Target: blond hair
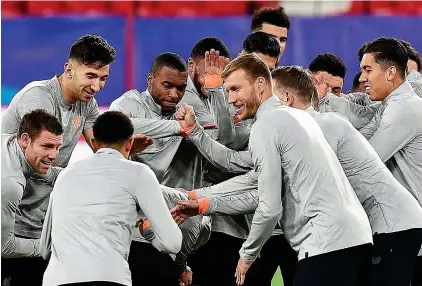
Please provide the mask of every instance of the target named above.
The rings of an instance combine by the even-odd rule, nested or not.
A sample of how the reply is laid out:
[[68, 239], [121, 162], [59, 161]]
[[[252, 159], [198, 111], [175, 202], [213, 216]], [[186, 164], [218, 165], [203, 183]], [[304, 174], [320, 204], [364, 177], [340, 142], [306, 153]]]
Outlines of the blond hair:
[[259, 77], [263, 77], [268, 83], [271, 87], [271, 76], [270, 71], [266, 64], [254, 53], [246, 54], [240, 55], [229, 63], [225, 68], [221, 76], [224, 80], [234, 72], [238, 70], [243, 70], [248, 76], [251, 82], [253, 82]]

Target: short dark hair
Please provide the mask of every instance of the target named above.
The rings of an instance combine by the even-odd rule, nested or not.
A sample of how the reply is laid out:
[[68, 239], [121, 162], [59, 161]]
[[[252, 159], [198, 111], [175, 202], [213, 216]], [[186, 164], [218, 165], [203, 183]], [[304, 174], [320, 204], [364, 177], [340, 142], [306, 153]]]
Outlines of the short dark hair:
[[360, 82], [359, 80], [362, 73], [363, 72], [358, 72], [355, 76], [353, 80], [353, 83], [352, 90], [358, 89], [356, 88], [359, 86]]
[[358, 56], [359, 64], [361, 62], [364, 54], [364, 50], [365, 50], [369, 42], [367, 42], [363, 44], [359, 49], [357, 53], [357, 58]]
[[103, 38], [100, 36], [88, 34], [76, 40], [72, 45], [69, 54], [69, 60], [75, 60], [85, 65], [102, 67], [110, 64], [115, 60], [116, 52], [114, 48]]
[[47, 111], [43, 109], [35, 109], [30, 112], [25, 114], [22, 119], [19, 126], [17, 136], [18, 138], [22, 136], [22, 134], [27, 133], [32, 140], [34, 140], [39, 136], [42, 131], [47, 131], [55, 135], [63, 135], [63, 128], [61, 124], [57, 118], [53, 115]]
[[323, 53], [318, 55], [312, 60], [312, 61], [309, 66], [309, 70], [314, 73], [320, 71], [324, 71], [334, 76], [337, 76], [343, 79], [344, 79], [347, 71], [347, 69], [344, 63], [341, 58], [331, 53]]
[[219, 55], [228, 58], [232, 59], [231, 58], [230, 52], [227, 46], [219, 38], [213, 37], [205, 37], [197, 42], [192, 49], [190, 57], [193, 59], [202, 59], [205, 57], [205, 53], [210, 50], [213, 49], [217, 51], [219, 51]]
[[407, 50], [408, 58], [416, 62], [418, 71], [421, 71], [422, 69], [422, 61], [419, 52], [415, 49], [413, 48], [409, 42], [403, 40], [399, 40], [400, 42], [405, 48]]
[[362, 56], [365, 54], [372, 54], [374, 57], [376, 62], [384, 69], [388, 68], [390, 66], [395, 66], [400, 74], [404, 79], [407, 68], [408, 54], [406, 49], [400, 41], [394, 38], [388, 37], [382, 37], [375, 40], [365, 43], [362, 52]]
[[260, 30], [265, 22], [266, 23], [276, 26], [285, 28], [290, 30], [290, 23], [289, 18], [282, 7], [276, 7], [278, 8], [270, 7], [264, 7], [260, 9], [255, 11], [254, 12], [252, 17], [251, 30], [253, 31]]
[[264, 32], [258, 31], [248, 35], [245, 39], [243, 43], [243, 50], [249, 53], [260, 53], [269, 56], [273, 58], [278, 58], [280, 55], [280, 46], [279, 41], [272, 36]]
[[176, 70], [180, 72], [187, 72], [187, 66], [185, 60], [179, 55], [175, 53], [167, 52], [165, 53], [159, 54], [154, 60], [151, 69], [151, 74], [155, 74], [159, 71], [164, 67], [167, 67]]
[[312, 101], [317, 92], [312, 80], [312, 79], [306, 70], [299, 66], [279, 66], [271, 72], [272, 79], [274, 84], [276, 88], [285, 89], [290, 89], [295, 91], [304, 103], [312, 103]]
[[102, 143], [109, 144], [118, 144], [122, 143], [127, 140], [132, 136], [134, 132], [134, 128], [132, 123], [128, 116], [118, 111], [107, 111], [102, 114], [98, 117], [94, 123], [93, 128], [93, 133], [95, 140]]

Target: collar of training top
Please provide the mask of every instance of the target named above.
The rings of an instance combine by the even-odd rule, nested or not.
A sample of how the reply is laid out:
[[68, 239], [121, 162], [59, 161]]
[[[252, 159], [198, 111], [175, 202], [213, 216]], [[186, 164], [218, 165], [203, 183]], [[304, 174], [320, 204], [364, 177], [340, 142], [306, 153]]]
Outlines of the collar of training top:
[[407, 75], [406, 80], [411, 81], [422, 81], [422, 74], [415, 70], [413, 70]]
[[388, 103], [391, 99], [396, 97], [398, 96], [402, 96], [406, 94], [412, 94], [412, 93], [416, 95], [412, 87], [408, 81], [406, 80], [392, 92], [383, 100], [383, 103]]
[[152, 111], [160, 115], [162, 114], [162, 109], [160, 105], [156, 103], [152, 96], [147, 89], [143, 92], [145, 95], [145, 102]]
[[319, 112], [316, 112], [312, 106], [309, 106], [309, 107], [305, 109], [305, 111], [312, 115], [312, 114], [317, 113]]
[[110, 148], [101, 148], [94, 154], [105, 154], [114, 156], [124, 159], [126, 158], [118, 151], [114, 149]]
[[262, 103], [261, 104], [258, 109], [255, 115], [255, 118], [258, 118], [259, 115], [265, 111], [281, 105], [280, 99], [276, 96], [275, 97], [274, 95], [270, 97]]
[[193, 81], [189, 75], [188, 76], [187, 81], [187, 85], [185, 91], [189, 91], [194, 93], [200, 97], [201, 98], [206, 98], [201, 94], [199, 93], [193, 82]]

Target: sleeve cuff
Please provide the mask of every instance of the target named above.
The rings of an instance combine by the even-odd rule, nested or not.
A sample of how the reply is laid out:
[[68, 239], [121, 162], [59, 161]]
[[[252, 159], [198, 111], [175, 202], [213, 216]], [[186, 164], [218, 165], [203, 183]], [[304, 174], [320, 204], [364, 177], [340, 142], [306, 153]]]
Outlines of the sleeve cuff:
[[242, 247], [239, 252], [240, 258], [244, 260], [245, 262], [249, 263], [253, 263], [256, 259], [258, 255], [253, 255], [247, 254], [243, 246]]
[[204, 88], [216, 88], [222, 85], [223, 83], [223, 79], [218, 75], [206, 75], [205, 78], [205, 83]]
[[198, 124], [194, 124], [194, 125], [188, 128], [181, 128], [180, 131], [180, 135], [185, 138], [189, 137], [190, 134], [194, 129], [197, 125]]

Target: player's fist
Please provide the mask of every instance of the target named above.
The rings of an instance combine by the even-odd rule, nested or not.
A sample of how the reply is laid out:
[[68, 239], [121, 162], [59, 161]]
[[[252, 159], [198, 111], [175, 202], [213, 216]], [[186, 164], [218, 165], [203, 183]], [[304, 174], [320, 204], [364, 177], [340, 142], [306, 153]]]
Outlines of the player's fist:
[[180, 279], [180, 285], [187, 286], [192, 284], [192, 271], [187, 269], [181, 275], [179, 279]]
[[180, 125], [182, 129], [187, 129], [193, 127], [195, 124], [195, 114], [192, 106], [188, 105], [189, 104], [183, 103], [179, 108], [176, 113], [176, 119], [178, 120]]

